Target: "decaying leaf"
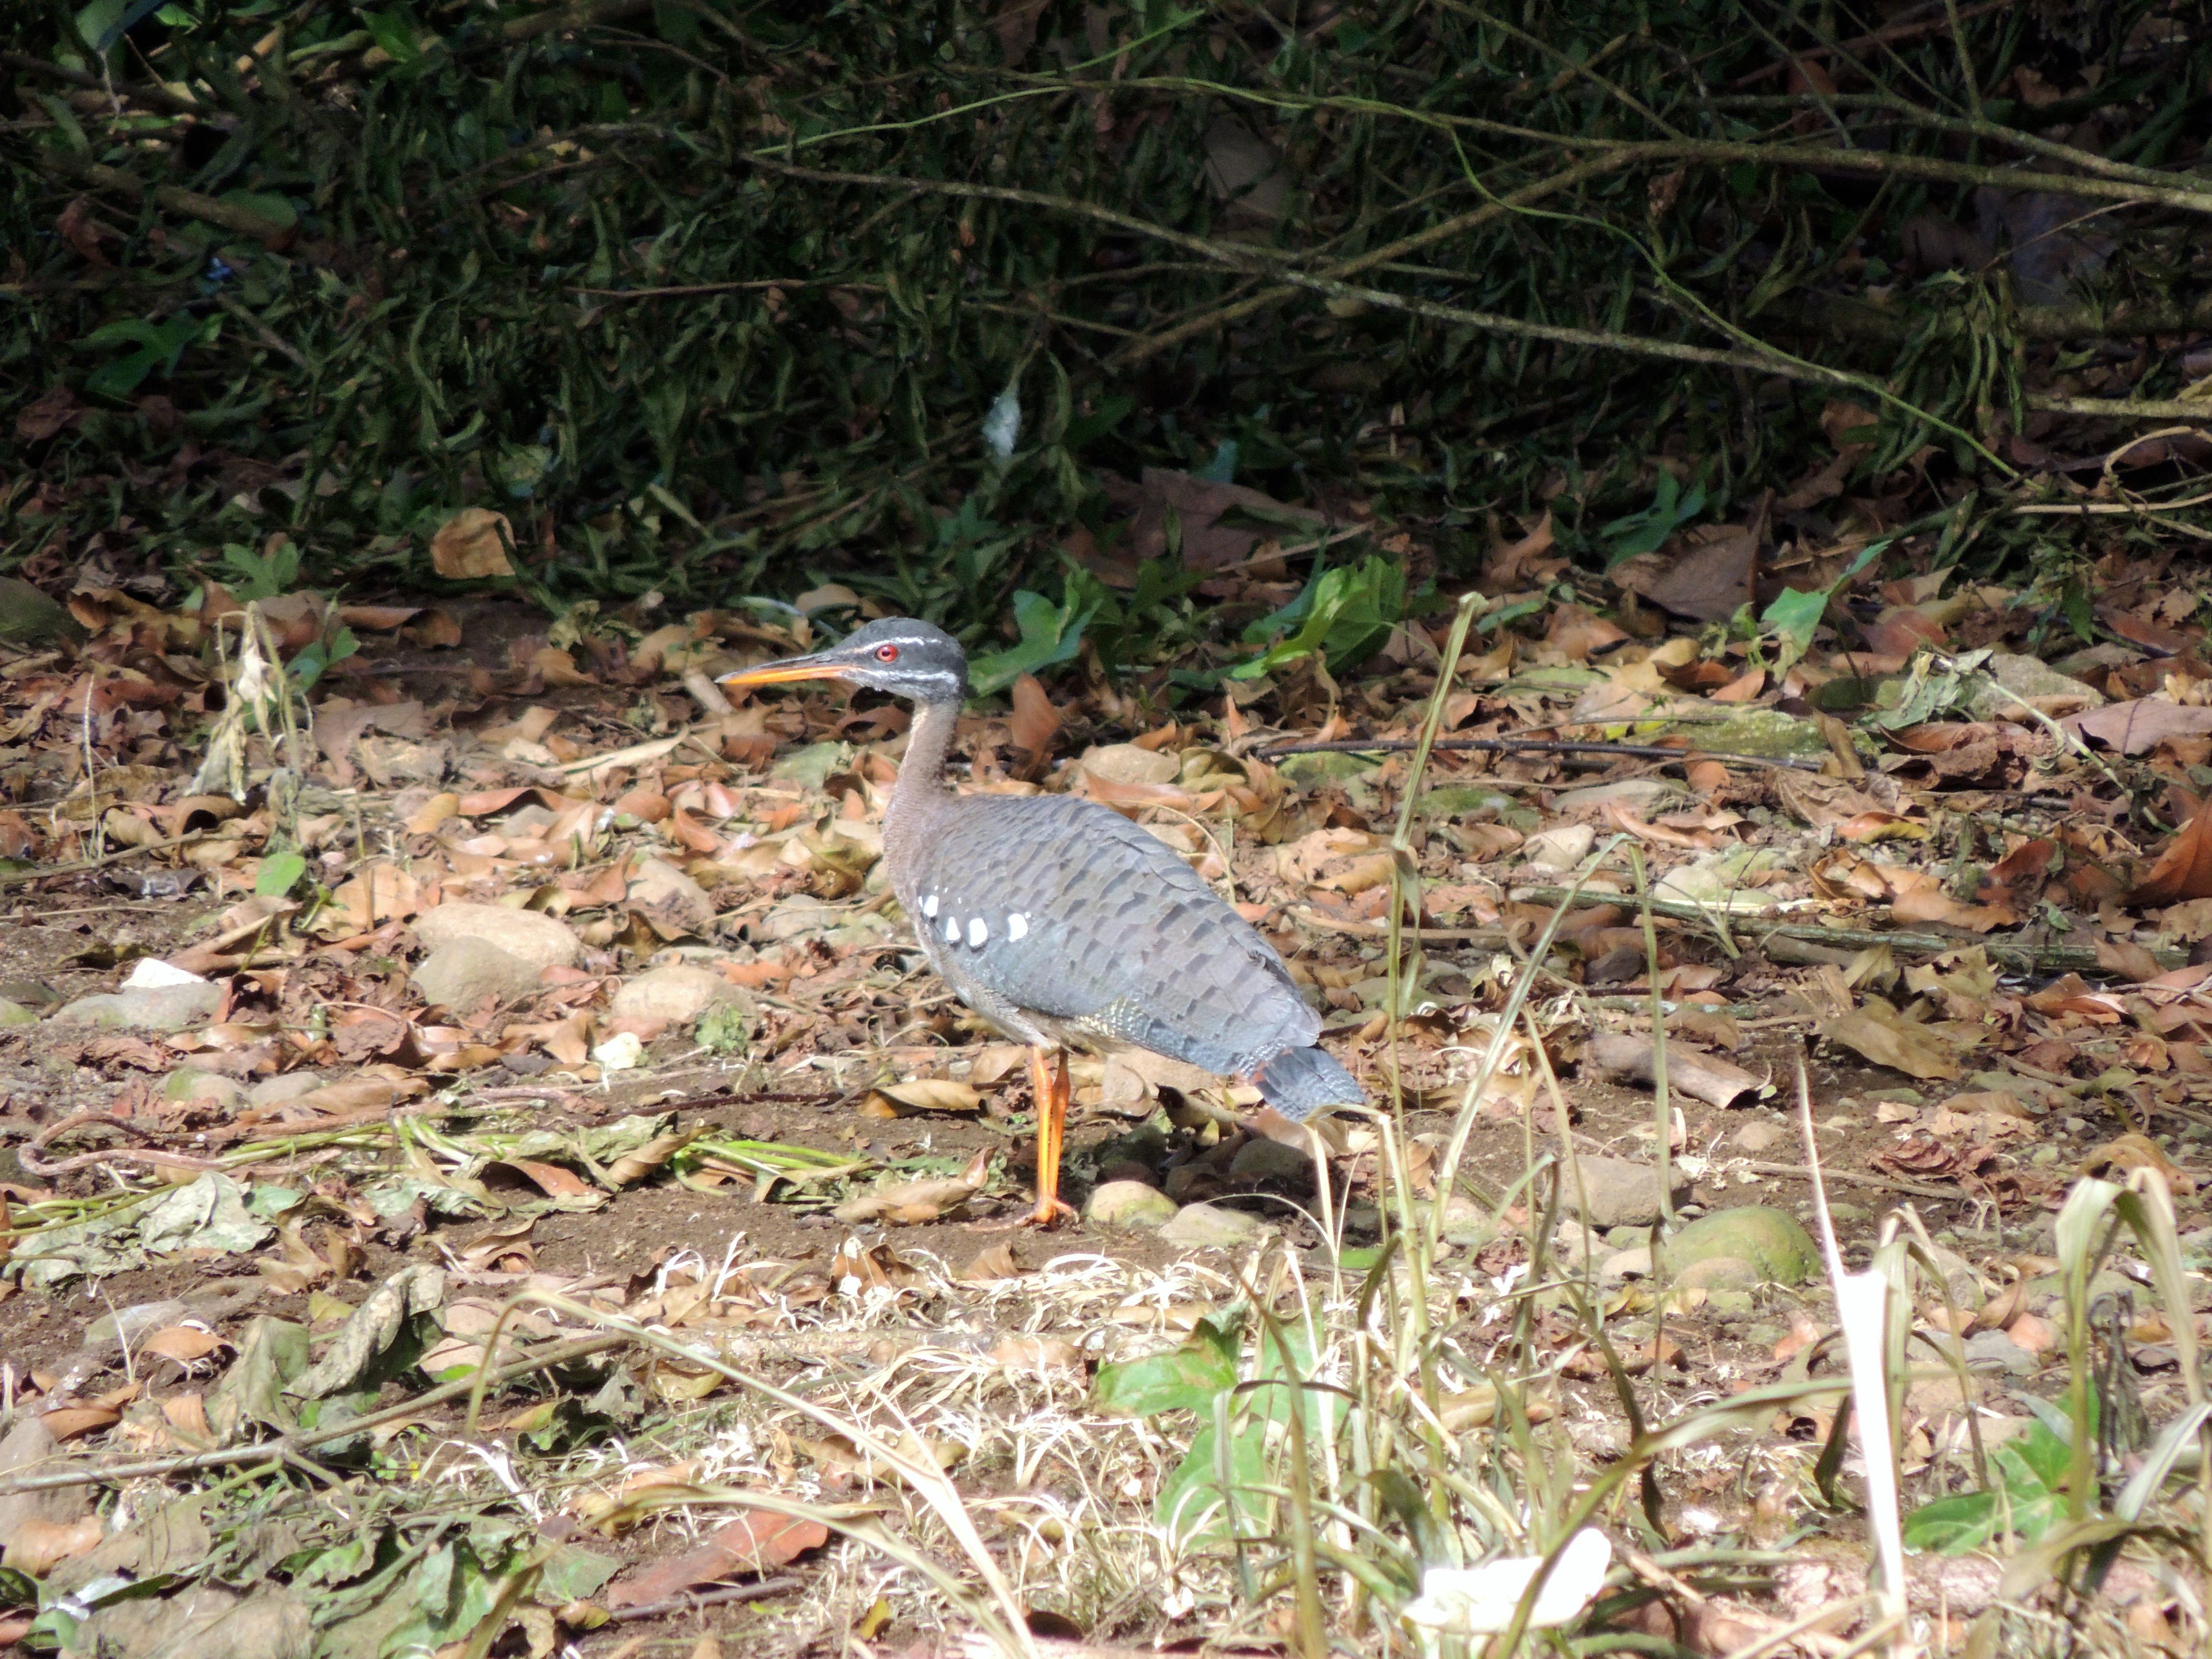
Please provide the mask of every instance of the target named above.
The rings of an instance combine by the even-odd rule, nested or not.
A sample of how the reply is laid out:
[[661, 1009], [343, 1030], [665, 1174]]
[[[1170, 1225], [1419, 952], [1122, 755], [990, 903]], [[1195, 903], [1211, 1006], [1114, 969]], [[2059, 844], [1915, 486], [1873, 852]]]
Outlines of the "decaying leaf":
[[879, 1219], [898, 1224], [915, 1224], [933, 1221], [962, 1207], [988, 1184], [990, 1150], [980, 1150], [961, 1175], [901, 1182], [838, 1205], [834, 1212], [838, 1219], [851, 1224]]
[[921, 1079], [879, 1088], [871, 1095], [868, 1105], [875, 1109], [868, 1114], [890, 1119], [928, 1112], [973, 1113], [980, 1109], [984, 1097], [981, 1091], [969, 1084], [951, 1079]]
[[2162, 850], [2146, 877], [2125, 896], [2124, 902], [2131, 906], [2161, 906], [2212, 897], [2212, 814], [2200, 810], [2185, 823]]
[[507, 550], [514, 542], [512, 525], [504, 514], [478, 507], [464, 508], [443, 524], [432, 539], [431, 559], [438, 574], [453, 580], [513, 576], [514, 571]]
[[828, 1542], [829, 1530], [821, 1522], [750, 1509], [717, 1529], [703, 1544], [673, 1558], [643, 1567], [611, 1587], [605, 1596], [606, 1606], [619, 1608], [665, 1601], [700, 1585], [742, 1576], [760, 1577]]
[[1962, 1074], [1956, 1053], [1940, 1034], [1906, 1018], [1881, 998], [1869, 998], [1861, 1007], [1821, 1026], [1823, 1037], [1853, 1049], [1875, 1063], [1892, 1067], [1917, 1079], [1955, 1079]]

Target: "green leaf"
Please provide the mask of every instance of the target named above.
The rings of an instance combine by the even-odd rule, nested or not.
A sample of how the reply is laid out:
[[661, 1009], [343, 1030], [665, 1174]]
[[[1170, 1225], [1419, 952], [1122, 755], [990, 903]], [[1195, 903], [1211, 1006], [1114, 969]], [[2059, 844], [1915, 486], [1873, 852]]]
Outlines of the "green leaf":
[[1206, 1410], [1218, 1394], [1236, 1385], [1239, 1343], [1233, 1328], [1202, 1320], [1184, 1343], [1172, 1351], [1134, 1361], [1102, 1365], [1097, 1377], [1093, 1399], [1099, 1409], [1137, 1416], [1149, 1416], [1170, 1410]]
[[253, 891], [257, 896], [282, 897], [290, 893], [305, 874], [307, 867], [305, 857], [296, 851], [283, 851], [264, 857], [257, 873]]
[[1654, 551], [1680, 527], [1696, 517], [1705, 505], [1706, 493], [1703, 481], [1694, 482], [1686, 495], [1671, 472], [1661, 471], [1652, 506], [1640, 512], [1624, 516], [1601, 527], [1597, 534], [1609, 545], [1607, 568], [1642, 554]]
[[368, 15], [363, 20], [379, 46], [398, 64], [404, 67], [414, 65], [420, 61], [422, 54], [416, 44], [416, 28], [411, 20], [400, 10], [392, 9]]
[[1316, 572], [1298, 598], [1278, 611], [1247, 627], [1243, 636], [1247, 643], [1259, 643], [1285, 629], [1294, 629], [1261, 655], [1231, 670], [1233, 678], [1255, 678], [1319, 650], [1334, 672], [1352, 668], [1380, 648], [1405, 613], [1406, 580], [1403, 566], [1371, 556], [1358, 564]]
[[2027, 1431], [2008, 1442], [1999, 1451], [2014, 1453], [2037, 1484], [2051, 1492], [2062, 1492], [2068, 1486], [2072, 1454], [2070, 1447], [2040, 1420], [2033, 1423]]
[[1903, 1518], [1902, 1536], [1905, 1547], [1916, 1550], [1932, 1550], [1943, 1554], [1959, 1554], [1987, 1542], [1996, 1532], [1998, 1507], [1996, 1496], [1984, 1491], [1939, 1499], [1919, 1507]]
[[1210, 1424], [1194, 1435], [1188, 1454], [1164, 1482], [1155, 1504], [1155, 1521], [1184, 1547], [1229, 1534], [1233, 1516], [1237, 1532], [1249, 1534], [1264, 1523], [1265, 1496], [1257, 1491], [1265, 1477], [1265, 1420], [1249, 1416], [1232, 1432], [1229, 1445], [1229, 1491], [1224, 1492], [1220, 1478], [1218, 1430]]
[[1870, 544], [1845, 571], [1825, 588], [1809, 591], [1785, 590], [1771, 603], [1761, 619], [1763, 631], [1775, 635], [1778, 641], [1773, 670], [1778, 675], [1797, 662], [1810, 648], [1816, 631], [1834, 594], [1888, 547], [1887, 541]]
[[1034, 592], [1024, 589], [1014, 595], [1013, 611], [1023, 637], [1018, 643], [1003, 651], [981, 655], [970, 660], [970, 690], [975, 696], [988, 696], [1005, 689], [1024, 673], [1034, 674], [1073, 659], [1079, 651], [1083, 633], [1099, 607], [1097, 599], [1085, 601], [1073, 594], [1058, 605]]
[[282, 227], [293, 227], [298, 223], [298, 210], [290, 198], [276, 191], [258, 191], [240, 189], [227, 191], [219, 198], [226, 204], [243, 209]]

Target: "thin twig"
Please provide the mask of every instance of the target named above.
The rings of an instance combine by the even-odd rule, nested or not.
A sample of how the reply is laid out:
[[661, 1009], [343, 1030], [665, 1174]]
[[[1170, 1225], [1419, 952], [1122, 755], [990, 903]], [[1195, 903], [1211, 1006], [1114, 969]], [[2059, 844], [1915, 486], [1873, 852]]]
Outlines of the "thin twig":
[[208, 832], [196, 830], [174, 839], [126, 848], [94, 858], [82, 860], [24, 871], [0, 872], [0, 888], [94, 871], [140, 854], [171, 851], [193, 844], [206, 838]]
[[[477, 1375], [472, 1368], [468, 1375], [381, 1409], [333, 1425], [296, 1431], [272, 1440], [136, 1462], [103, 1466], [88, 1464], [47, 1475], [24, 1475], [0, 1481], [0, 1498], [23, 1492], [169, 1477], [201, 1469], [279, 1457], [349, 1438], [362, 1431], [420, 1413], [429, 1407], [466, 1395], [477, 1387]], [[603, 1334], [556, 1345], [492, 1372], [484, 1387], [496, 1389], [524, 1376], [629, 1342], [627, 1334]]]
[[[1438, 738], [1431, 746], [1437, 749], [1507, 753], [1563, 754], [1593, 753], [1626, 757], [1682, 761], [1712, 759], [1754, 766], [1819, 771], [1825, 762], [1800, 757], [1770, 757], [1721, 750], [1698, 750], [1613, 742], [1504, 738]], [[1322, 752], [1401, 752], [1416, 748], [1417, 738], [1366, 738], [1302, 742], [1274, 745], [1255, 752], [1256, 758], [1266, 761], [1296, 754]]]
[[787, 1575], [744, 1585], [728, 1586], [708, 1590], [696, 1591], [609, 1611], [609, 1619], [614, 1622], [629, 1622], [736, 1601], [747, 1601], [793, 1592], [805, 1588], [807, 1580]]

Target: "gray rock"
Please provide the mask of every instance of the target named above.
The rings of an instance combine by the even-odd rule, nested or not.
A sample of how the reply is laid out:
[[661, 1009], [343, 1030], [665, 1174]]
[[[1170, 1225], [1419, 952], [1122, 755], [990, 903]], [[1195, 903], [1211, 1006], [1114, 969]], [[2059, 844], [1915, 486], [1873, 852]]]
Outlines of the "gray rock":
[[1229, 1172], [1231, 1178], [1247, 1181], [1278, 1180], [1311, 1188], [1316, 1170], [1312, 1158], [1305, 1150], [1260, 1136], [1248, 1142], [1238, 1149], [1231, 1161]]
[[745, 1001], [742, 990], [712, 968], [679, 963], [653, 969], [626, 981], [612, 998], [611, 1011], [616, 1018], [659, 1019], [678, 1026], [690, 1024], [712, 1007]]
[[259, 1107], [275, 1106], [300, 1099], [321, 1089], [326, 1081], [319, 1073], [312, 1071], [300, 1071], [284, 1073], [262, 1080], [247, 1090], [246, 1097], [249, 1104]]
[[1565, 824], [1544, 831], [1526, 840], [1522, 849], [1526, 864], [1535, 869], [1553, 872], [1564, 872], [1573, 868], [1589, 854], [1595, 841], [1595, 831], [1589, 824]]
[[1759, 1269], [1742, 1258], [1731, 1255], [1717, 1255], [1691, 1263], [1677, 1274], [1677, 1282], [1686, 1288], [1702, 1288], [1711, 1292], [1723, 1290], [1743, 1291], [1755, 1291], [1763, 1281]]
[[1194, 1161], [1177, 1165], [1167, 1170], [1162, 1183], [1168, 1196], [1178, 1204], [1193, 1200], [1195, 1196], [1210, 1194], [1221, 1189], [1221, 1174], [1213, 1165], [1200, 1161]]
[[647, 859], [639, 865], [628, 880], [624, 902], [647, 909], [653, 917], [695, 933], [703, 932], [712, 926], [715, 913], [710, 896], [697, 882], [677, 867], [660, 860]]
[[2044, 708], [2044, 712], [2061, 714], [2102, 706], [2107, 699], [2086, 683], [2058, 672], [2036, 657], [2000, 653], [1993, 654], [1983, 666], [1990, 679], [1977, 678], [1966, 701], [1969, 712], [1978, 720], [2022, 716], [2020, 699], [2041, 707], [2040, 699], [2055, 699], [2066, 706]]
[[218, 1073], [191, 1067], [183, 1067], [170, 1073], [164, 1081], [161, 1091], [164, 1099], [180, 1102], [204, 1102], [227, 1108], [240, 1103], [245, 1097], [244, 1086], [234, 1079]]
[[1705, 1307], [1715, 1316], [1726, 1319], [1747, 1318], [1756, 1311], [1757, 1298], [1752, 1291], [1738, 1288], [1718, 1288], [1707, 1291]]
[[539, 969], [531, 963], [479, 936], [461, 935], [435, 947], [410, 975], [410, 981], [430, 1005], [458, 1012], [474, 1011], [488, 999], [501, 1004], [520, 1000], [535, 993], [540, 985]]
[[[1563, 1184], [1563, 1196], [1569, 1205], [1580, 1210], [1585, 1189], [1589, 1206], [1584, 1219], [1599, 1231], [1618, 1226], [1648, 1226], [1660, 1219], [1662, 1210], [1659, 1172], [1656, 1167], [1605, 1156], [1585, 1155], [1577, 1159], [1582, 1179], [1579, 1187], [1571, 1176]], [[1692, 1184], [1674, 1170], [1675, 1196], [1686, 1200]]]
[[1647, 816], [1686, 798], [1686, 792], [1680, 783], [1660, 778], [1632, 778], [1565, 791], [1558, 795], [1553, 805], [1562, 813], [1595, 811], [1613, 802]]
[[104, 1028], [177, 1031], [201, 1025], [215, 1017], [224, 1003], [223, 988], [212, 983], [203, 982], [160, 987], [140, 987], [78, 999], [64, 1006], [52, 1018], [57, 1024], [82, 1024]]
[[544, 914], [507, 906], [448, 901], [419, 915], [412, 928], [425, 949], [432, 951], [466, 937], [490, 944], [538, 969], [576, 965], [580, 957], [580, 942], [564, 923]]
[[1600, 1280], [1607, 1282], [1619, 1282], [1626, 1279], [1649, 1276], [1652, 1265], [1651, 1251], [1647, 1244], [1617, 1250], [1601, 1261], [1598, 1271]]
[[[60, 1474], [77, 1466], [80, 1461], [64, 1452], [52, 1434], [36, 1417], [21, 1417], [0, 1444], [0, 1481], [21, 1476]], [[68, 1486], [22, 1492], [0, 1497], [0, 1549], [3, 1549], [26, 1522], [67, 1522], [89, 1512], [88, 1486]]]
[[85, 630], [60, 603], [20, 577], [0, 577], [0, 640], [11, 644], [33, 644], [58, 635], [77, 641], [85, 637]]
[[40, 1016], [34, 1010], [18, 1002], [0, 998], [0, 1028], [11, 1028], [37, 1024]]
[[2033, 1376], [2041, 1369], [2039, 1357], [2019, 1346], [2003, 1331], [1989, 1330], [1978, 1333], [1968, 1339], [1965, 1351], [1966, 1362], [1972, 1370], [1995, 1369], [2009, 1376]]
[[1499, 1230], [1495, 1216], [1480, 1201], [1463, 1193], [1455, 1193], [1444, 1200], [1440, 1233], [1445, 1242], [1455, 1246], [1479, 1249], [1493, 1241]]
[[1735, 1257], [1755, 1269], [1765, 1281], [1793, 1285], [1802, 1282], [1814, 1273], [1819, 1261], [1815, 1247], [1802, 1226], [1786, 1212], [1765, 1206], [1744, 1206], [1718, 1211], [1692, 1222], [1664, 1243], [1665, 1270], [1680, 1280], [1694, 1265], [1716, 1257]]
[[1747, 1155], [1756, 1157], [1775, 1150], [1787, 1139], [1788, 1132], [1783, 1125], [1770, 1121], [1756, 1120], [1739, 1126], [1731, 1139], [1736, 1150]]
[[218, 1653], [228, 1659], [307, 1659], [316, 1648], [313, 1609], [307, 1600], [266, 1586], [246, 1595], [204, 1583], [163, 1599], [118, 1600], [100, 1607], [82, 1626], [86, 1651], [130, 1654], [139, 1659], [200, 1659]]
[[1176, 1217], [1179, 1209], [1174, 1200], [1149, 1185], [1130, 1180], [1103, 1183], [1094, 1189], [1084, 1208], [1084, 1218], [1091, 1224], [1115, 1231], [1157, 1231]]
[[1571, 1269], [1578, 1268], [1591, 1257], [1602, 1252], [1606, 1247], [1599, 1236], [1572, 1222], [1560, 1224], [1555, 1232], [1552, 1244], [1552, 1254], [1559, 1266]]
[[1161, 1242], [1182, 1249], [1234, 1249], [1247, 1245], [1269, 1230], [1264, 1222], [1246, 1213], [1202, 1202], [1185, 1206], [1159, 1230]]

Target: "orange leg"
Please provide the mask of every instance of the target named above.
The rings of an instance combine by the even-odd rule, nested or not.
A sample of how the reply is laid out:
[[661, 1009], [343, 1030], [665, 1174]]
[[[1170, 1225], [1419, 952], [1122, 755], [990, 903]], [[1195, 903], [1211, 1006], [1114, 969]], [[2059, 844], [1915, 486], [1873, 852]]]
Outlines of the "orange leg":
[[1042, 1050], [1031, 1048], [1030, 1072], [1038, 1121], [1037, 1208], [1028, 1219], [1032, 1224], [1049, 1228], [1063, 1218], [1074, 1219], [1078, 1212], [1058, 1199], [1058, 1187], [1070, 1086], [1065, 1049], [1058, 1052], [1055, 1063], [1048, 1066]]

